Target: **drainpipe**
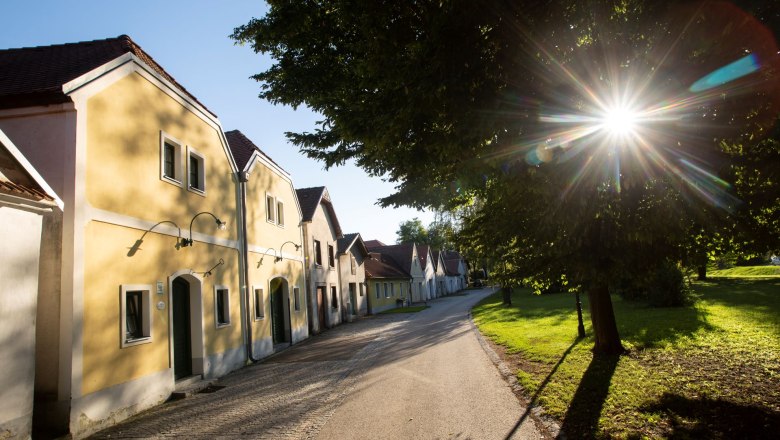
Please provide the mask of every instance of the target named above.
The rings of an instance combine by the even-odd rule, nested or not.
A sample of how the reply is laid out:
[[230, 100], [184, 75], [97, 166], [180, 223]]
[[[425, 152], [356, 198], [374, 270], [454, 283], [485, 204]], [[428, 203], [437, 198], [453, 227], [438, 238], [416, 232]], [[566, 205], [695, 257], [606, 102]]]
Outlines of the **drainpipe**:
[[248, 281], [249, 277], [247, 225], [246, 216], [246, 206], [247, 194], [246, 185], [249, 176], [244, 170], [238, 173], [239, 181], [239, 212], [241, 233], [241, 238], [240, 242], [242, 258], [241, 259], [241, 274], [243, 275], [245, 299], [244, 329], [246, 337], [246, 351], [247, 359], [253, 363], [260, 361], [253, 356], [252, 344], [251, 307], [251, 293], [249, 290]]

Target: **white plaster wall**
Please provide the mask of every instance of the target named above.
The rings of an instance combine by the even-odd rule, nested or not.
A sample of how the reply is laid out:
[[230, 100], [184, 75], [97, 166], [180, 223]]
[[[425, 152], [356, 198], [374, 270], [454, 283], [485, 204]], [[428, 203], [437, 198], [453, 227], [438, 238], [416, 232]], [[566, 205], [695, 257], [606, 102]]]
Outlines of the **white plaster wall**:
[[29, 437], [31, 431], [35, 366], [35, 324], [38, 287], [39, 254], [42, 224], [42, 218], [40, 214], [19, 210], [0, 203], [0, 259], [1, 263], [0, 268], [0, 357], [3, 361], [3, 371], [0, 377], [0, 388], [2, 395], [0, 402], [0, 437], [6, 438], [6, 432], [10, 433], [10, 438], [18, 437], [22, 438]]
[[[311, 287], [309, 300], [311, 300], [314, 325], [315, 331], [323, 329], [322, 323], [318, 323], [318, 315], [315, 309], [317, 305], [316, 296], [316, 286], [326, 285], [327, 299], [324, 304], [330, 326], [338, 325], [341, 321], [341, 300], [335, 309], [330, 306], [331, 287], [335, 285], [338, 293], [339, 287], [339, 277], [338, 272], [339, 261], [337, 253], [337, 237], [328, 215], [327, 215], [321, 203], [316, 210], [312, 220], [307, 226], [307, 248], [310, 253], [307, 257]], [[321, 267], [315, 264], [313, 240], [319, 240], [321, 244], [322, 262]], [[335, 268], [328, 268], [328, 245], [334, 246]]]

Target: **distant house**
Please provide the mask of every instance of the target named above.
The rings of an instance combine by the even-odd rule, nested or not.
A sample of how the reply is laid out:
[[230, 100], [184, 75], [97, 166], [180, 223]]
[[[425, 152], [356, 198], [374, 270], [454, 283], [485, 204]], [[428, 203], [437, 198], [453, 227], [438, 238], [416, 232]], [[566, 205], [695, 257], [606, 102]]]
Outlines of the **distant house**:
[[458, 252], [450, 251], [442, 251], [441, 255], [444, 262], [446, 275], [445, 277], [447, 293], [454, 293], [465, 288], [467, 284], [467, 267], [465, 262]]
[[343, 236], [329, 193], [325, 187], [296, 189], [297, 197], [301, 207], [306, 267], [307, 293], [309, 329], [311, 333], [318, 333], [324, 329], [340, 324], [342, 320], [341, 312], [342, 304], [340, 300], [337, 249], [337, 240]]
[[447, 289], [446, 272], [444, 260], [442, 258], [442, 252], [438, 250], [435, 250], [431, 252], [433, 259], [432, 258], [435, 275], [435, 282], [438, 296], [446, 295], [450, 293]]
[[368, 313], [366, 297], [366, 278], [365, 263], [369, 256], [368, 251], [359, 233], [350, 233], [337, 240], [339, 267], [339, 280], [342, 304], [346, 305], [342, 309], [342, 320], [351, 320], [353, 316], [364, 315]]
[[4, 262], [0, 268], [0, 357], [3, 361], [4, 370], [0, 380], [3, 397], [0, 402], [0, 438], [31, 438], [32, 426], [36, 349], [36, 319], [46, 319], [46, 313], [38, 314], [37, 306], [39, 271], [49, 269], [49, 257], [40, 253], [42, 240], [52, 240], [47, 231], [61, 214], [63, 203], [7, 136], [0, 129], [0, 226], [0, 261]]
[[365, 262], [367, 290], [367, 297], [369, 313], [376, 314], [396, 306], [409, 300], [409, 293], [411, 289], [412, 279], [408, 271], [401, 267], [391, 255], [383, 253], [379, 247], [370, 252], [370, 256]]
[[305, 289], [305, 268], [303, 255], [302, 215], [290, 175], [262, 151], [239, 130], [224, 132], [238, 168], [239, 194], [239, 206], [242, 217], [240, 225], [246, 244], [244, 268], [241, 285], [246, 287], [247, 321], [251, 330], [248, 334], [248, 342], [251, 347], [251, 357], [256, 360], [308, 337], [307, 313]]
[[436, 283], [435, 275], [436, 271], [434, 267], [434, 263], [430, 247], [427, 245], [418, 245], [417, 247], [420, 263], [424, 276], [423, 287], [425, 299], [433, 299], [439, 296]]
[[425, 266], [421, 263], [417, 247], [414, 243], [408, 243], [404, 244], [371, 246], [368, 248], [370, 252], [377, 252], [392, 258], [403, 271], [409, 275], [410, 281], [409, 291], [404, 293], [404, 297], [413, 302], [422, 302], [428, 300], [428, 290], [426, 282], [426, 277]]
[[0, 127], [64, 202], [64, 210], [45, 227], [40, 253], [50, 259], [40, 277], [36, 334], [35, 398], [36, 425], [80, 438], [168, 399], [178, 383], [189, 378], [218, 377], [246, 364], [239, 278], [241, 264], [236, 199], [235, 166], [218, 118], [127, 36], [103, 40], [30, 48], [0, 50]]

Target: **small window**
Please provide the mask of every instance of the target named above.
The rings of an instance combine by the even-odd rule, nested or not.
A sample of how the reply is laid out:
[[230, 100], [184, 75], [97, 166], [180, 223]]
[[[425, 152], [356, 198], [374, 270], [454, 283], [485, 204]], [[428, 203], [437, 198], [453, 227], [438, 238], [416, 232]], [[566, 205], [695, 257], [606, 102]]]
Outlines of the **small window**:
[[331, 286], [331, 306], [333, 309], [337, 309], [338, 305], [337, 290], [335, 286]]
[[380, 290], [380, 283], [376, 283], [375, 286], [375, 293], [376, 299], [380, 299], [381, 295]]
[[334, 250], [333, 246], [329, 244], [328, 247], [328, 253], [329, 267], [334, 269], [335, 265]]
[[270, 195], [266, 195], [266, 204], [267, 222], [275, 223], [276, 219], [275, 214], [275, 202], [274, 197]]
[[300, 290], [298, 287], [294, 287], [293, 289], [294, 303], [294, 310], [298, 311], [301, 309], [300, 306]]
[[390, 296], [393, 297], [395, 296], [394, 288], [394, 284], [392, 283], [390, 283]]
[[225, 287], [219, 286], [215, 288], [215, 305], [216, 327], [222, 327], [230, 325], [229, 290]]
[[283, 202], [279, 201], [277, 201], [276, 205], [277, 217], [276, 215], [277, 220], [277, 224], [280, 226], [284, 226], [284, 206]]
[[360, 283], [359, 286], [359, 294], [362, 298], [364, 295], [364, 287], [363, 283]]
[[263, 289], [254, 289], [254, 299], [255, 319], [257, 320], [264, 319], [264, 300]]
[[315, 264], [322, 267], [321, 245], [319, 240], [314, 240], [314, 252]]
[[385, 298], [389, 298], [390, 297], [389, 294], [388, 283], [384, 283], [384, 294]]
[[350, 264], [351, 274], [354, 275], [356, 274], [356, 260], [354, 256], [350, 256]]
[[121, 347], [126, 347], [139, 344], [151, 342], [151, 285], [121, 285], [120, 290], [121, 314], [120, 324], [121, 338]]
[[182, 178], [182, 169], [181, 154], [182, 148], [180, 143], [164, 133], [161, 132], [160, 141], [160, 172], [161, 179], [177, 186], [181, 186]]
[[195, 149], [188, 148], [188, 189], [198, 193], [205, 193], [205, 158], [194, 150]]

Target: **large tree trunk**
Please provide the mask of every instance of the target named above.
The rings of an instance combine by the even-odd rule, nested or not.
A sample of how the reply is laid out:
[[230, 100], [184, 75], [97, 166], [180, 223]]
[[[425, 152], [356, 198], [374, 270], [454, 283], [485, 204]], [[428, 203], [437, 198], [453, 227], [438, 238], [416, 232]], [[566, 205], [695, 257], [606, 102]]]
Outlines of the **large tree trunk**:
[[607, 285], [597, 285], [589, 289], [588, 293], [590, 312], [595, 342], [593, 350], [594, 354], [600, 354], [613, 355], [625, 352], [620, 340], [618, 332], [611, 299]]
[[503, 287], [501, 288], [502, 294], [502, 301], [503, 305], [510, 306], [512, 305], [511, 300], [511, 295], [512, 289], [509, 287]]
[[697, 268], [698, 276], [698, 280], [702, 281], [707, 279], [707, 270], [706, 265], [702, 265]]

